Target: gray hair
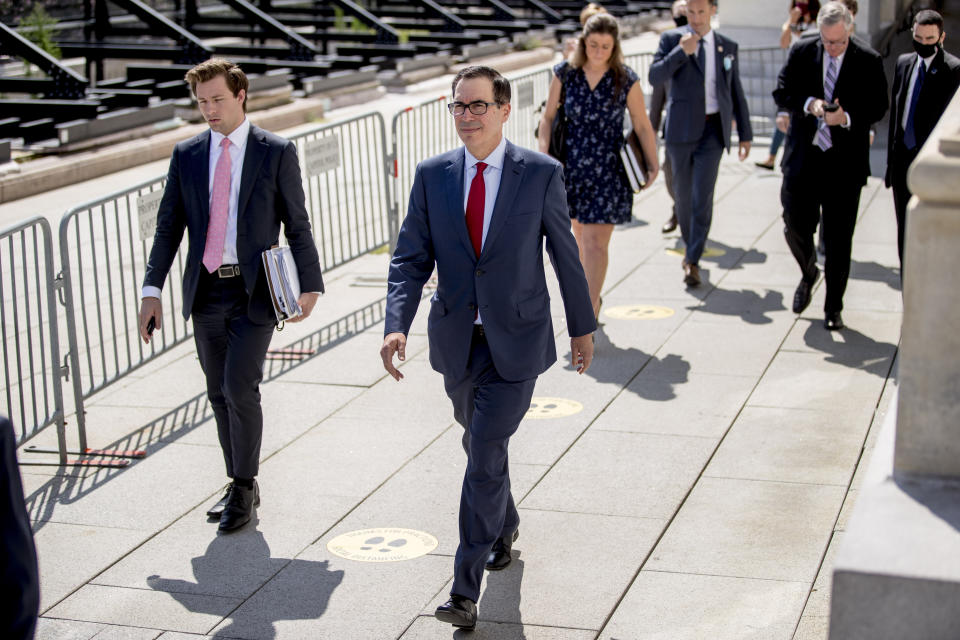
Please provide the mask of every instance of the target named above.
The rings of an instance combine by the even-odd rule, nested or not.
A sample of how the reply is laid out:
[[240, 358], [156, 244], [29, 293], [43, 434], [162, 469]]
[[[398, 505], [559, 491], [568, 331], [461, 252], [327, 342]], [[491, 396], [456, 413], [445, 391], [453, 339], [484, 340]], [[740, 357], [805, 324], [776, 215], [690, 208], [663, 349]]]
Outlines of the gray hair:
[[842, 21], [849, 31], [853, 23], [853, 16], [843, 3], [836, 1], [831, 1], [822, 5], [817, 16], [817, 25], [819, 29], [825, 26], [829, 27], [839, 23]]

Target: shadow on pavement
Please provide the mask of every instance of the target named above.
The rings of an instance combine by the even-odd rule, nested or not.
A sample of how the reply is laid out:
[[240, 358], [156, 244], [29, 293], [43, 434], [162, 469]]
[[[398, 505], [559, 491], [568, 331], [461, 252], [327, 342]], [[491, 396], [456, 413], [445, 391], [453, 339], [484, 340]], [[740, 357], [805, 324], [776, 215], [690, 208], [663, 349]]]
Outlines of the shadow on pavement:
[[[386, 297], [342, 317], [287, 345], [287, 349], [312, 351], [311, 355], [301, 359], [269, 360], [264, 365], [264, 384], [355, 336], [384, 321]], [[148, 457], [212, 419], [213, 415], [206, 397], [206, 392], [202, 392], [154, 420], [109, 444], [98, 445], [98, 448], [126, 450], [145, 449]], [[118, 469], [88, 469], [66, 470], [54, 476], [26, 498], [26, 505], [32, 521], [34, 532], [39, 531], [52, 516], [56, 505], [76, 502], [143, 461], [135, 460], [127, 467]]]
[[886, 283], [892, 290], [901, 291], [901, 276], [898, 268], [884, 266], [875, 261], [863, 262], [852, 260], [851, 263], [850, 278], [861, 280]]
[[[223, 584], [244, 581], [266, 585], [257, 592], [264, 606], [258, 607], [256, 616], [244, 616], [242, 622], [233, 620], [215, 632], [215, 636], [243, 638], [270, 639], [276, 637], [274, 622], [282, 620], [305, 620], [318, 619], [325, 613], [332, 593], [343, 580], [344, 570], [330, 571], [328, 561], [308, 561], [296, 559], [271, 558], [269, 547], [262, 533], [248, 524], [248, 530], [230, 535], [216, 535], [210, 543], [204, 555], [191, 559], [195, 582], [164, 578], [154, 575], [147, 577], [147, 584], [151, 589], [167, 593], [189, 612], [222, 615], [221, 607], [204, 607], [202, 603], [215, 601], [207, 598], [196, 598], [197, 594], [224, 594]], [[283, 582], [267, 582], [281, 570], [285, 570]], [[278, 584], [286, 587], [287, 591], [277, 588]], [[254, 600], [246, 600], [247, 607]]]
[[686, 308], [692, 311], [720, 315], [737, 316], [749, 324], [768, 324], [774, 321], [769, 317], [766, 313], [784, 310], [783, 296], [782, 292], [767, 289], [763, 297], [752, 290], [730, 290], [714, 288], [703, 300], [699, 305]]
[[[586, 374], [599, 382], [617, 384], [645, 399], [657, 401], [667, 401], [675, 398], [674, 386], [688, 382], [690, 364], [677, 354], [669, 354], [660, 359], [633, 347], [623, 349], [616, 346], [605, 333], [601, 322], [595, 334], [594, 359]], [[570, 353], [565, 354], [568, 369]]]
[[524, 570], [524, 563], [520, 556], [521, 552], [514, 549], [512, 562], [505, 570], [486, 573], [486, 587], [478, 604], [479, 620], [475, 631], [458, 630], [453, 633], [454, 640], [526, 640], [520, 611], [522, 582]]
[[810, 323], [804, 334], [804, 341], [809, 347], [828, 354], [826, 361], [865, 371], [882, 378], [890, 377], [898, 346], [890, 343], [879, 342], [848, 326], [838, 332], [827, 331], [820, 320], [800, 318]]

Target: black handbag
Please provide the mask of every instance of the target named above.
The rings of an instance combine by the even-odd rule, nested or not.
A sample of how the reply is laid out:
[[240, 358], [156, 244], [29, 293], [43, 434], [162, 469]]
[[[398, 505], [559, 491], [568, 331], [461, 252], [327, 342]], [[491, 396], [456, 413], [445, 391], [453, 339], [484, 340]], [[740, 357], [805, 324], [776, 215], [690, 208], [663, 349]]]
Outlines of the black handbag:
[[[552, 123], [550, 140], [547, 153], [562, 163], [566, 163], [567, 150], [566, 145], [566, 126], [567, 124], [565, 114], [565, 83], [561, 77], [561, 90], [556, 115]], [[545, 99], [535, 113], [539, 115], [545, 110], [547, 101]], [[534, 133], [535, 137], [539, 138], [539, 130], [540, 120], [538, 120]]]

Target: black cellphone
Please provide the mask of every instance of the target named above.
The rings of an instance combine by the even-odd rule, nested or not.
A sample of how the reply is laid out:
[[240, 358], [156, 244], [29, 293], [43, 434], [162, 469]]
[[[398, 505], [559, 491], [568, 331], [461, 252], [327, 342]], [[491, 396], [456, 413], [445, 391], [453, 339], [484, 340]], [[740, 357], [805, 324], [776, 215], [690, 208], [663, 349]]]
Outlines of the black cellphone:
[[825, 112], [834, 112], [838, 110], [839, 108], [839, 104], [833, 103], [824, 103], [823, 108]]
[[148, 335], [152, 335], [156, 325], [155, 318], [154, 316], [151, 316], [148, 322], [146, 329]]

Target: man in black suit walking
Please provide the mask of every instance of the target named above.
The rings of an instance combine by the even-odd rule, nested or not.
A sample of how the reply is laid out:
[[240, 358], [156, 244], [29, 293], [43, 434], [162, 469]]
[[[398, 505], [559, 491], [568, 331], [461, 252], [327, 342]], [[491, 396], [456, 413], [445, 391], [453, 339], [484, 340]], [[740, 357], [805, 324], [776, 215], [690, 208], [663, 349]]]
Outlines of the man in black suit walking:
[[139, 322], [141, 337], [148, 343], [151, 337], [151, 319], [159, 330], [162, 317], [160, 293], [186, 228], [190, 234], [183, 283], [183, 317], [193, 319], [196, 346], [225, 459], [227, 476], [232, 479], [222, 499], [206, 513], [212, 518], [218, 518], [220, 531], [236, 530], [251, 520], [253, 507], [260, 502], [255, 478], [258, 471], [263, 419], [259, 391], [265, 357], [276, 322], [267, 287], [261, 253], [278, 243], [281, 223], [296, 262], [302, 293], [299, 300], [304, 314], [293, 321], [307, 318], [324, 286], [306, 207], [295, 144], [250, 124], [245, 113], [248, 82], [243, 70], [226, 60], [214, 58], [194, 67], [186, 75], [200, 110], [211, 129], [176, 145], [159, 209], [155, 236], [145, 274]]
[[40, 600], [37, 558], [29, 517], [24, 504], [24, 496], [16, 456], [16, 445], [13, 426], [6, 417], [0, 416], [0, 528], [4, 553], [0, 557], [0, 603], [0, 637], [12, 640], [33, 640]]
[[871, 125], [882, 118], [886, 110], [886, 80], [880, 55], [851, 36], [852, 15], [841, 2], [828, 2], [821, 7], [817, 19], [820, 37], [802, 40], [794, 45], [779, 75], [774, 97], [777, 104], [791, 111], [790, 125], [782, 165], [784, 177], [781, 190], [786, 241], [800, 266], [802, 277], [794, 295], [793, 312], [800, 313], [809, 305], [812, 288], [819, 274], [813, 238], [822, 209], [826, 249], [825, 264], [826, 291], [825, 326], [828, 330], [838, 330], [844, 327], [841, 315], [844, 294], [849, 274], [851, 247], [861, 190], [870, 174], [869, 157], [869, 133]]
[[898, 232], [898, 248], [902, 272], [906, 208], [912, 195], [907, 184], [907, 171], [960, 85], [960, 59], [944, 50], [943, 43], [945, 38], [943, 18], [937, 11], [923, 10], [916, 14], [912, 28], [914, 53], [903, 54], [898, 58], [891, 92], [887, 163], [885, 184], [893, 189]]

